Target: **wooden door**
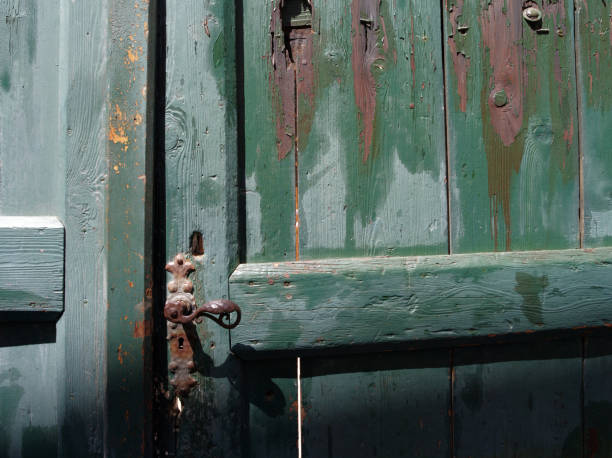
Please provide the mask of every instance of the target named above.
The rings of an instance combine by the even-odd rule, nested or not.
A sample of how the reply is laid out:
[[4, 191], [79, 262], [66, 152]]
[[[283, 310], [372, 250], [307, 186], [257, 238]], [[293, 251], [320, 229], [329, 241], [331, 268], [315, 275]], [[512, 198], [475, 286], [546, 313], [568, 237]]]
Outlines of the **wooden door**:
[[609, 456], [611, 391], [600, 380], [610, 369], [609, 310], [612, 250], [605, 248], [610, 228], [606, 146], [602, 131], [612, 120], [604, 99], [610, 88], [604, 73], [610, 62], [609, 6], [596, 1], [446, 1], [442, 4], [412, 0], [244, 1], [234, 4], [166, 1], [165, 205], [167, 258], [186, 252], [197, 268], [193, 277], [198, 301], [227, 297], [241, 305], [243, 323], [230, 333], [209, 322], [191, 329], [171, 328], [168, 358], [192, 358], [198, 386], [179, 403], [172, 395], [160, 398], [159, 451], [183, 456]]

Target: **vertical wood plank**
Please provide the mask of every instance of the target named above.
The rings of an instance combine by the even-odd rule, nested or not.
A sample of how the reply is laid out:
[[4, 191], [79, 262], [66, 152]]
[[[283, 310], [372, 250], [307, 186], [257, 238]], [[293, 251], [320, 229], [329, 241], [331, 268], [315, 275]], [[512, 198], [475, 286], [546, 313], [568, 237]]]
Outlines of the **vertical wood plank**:
[[[530, 26], [523, 17], [522, 2], [446, 0], [444, 13], [451, 225], [451, 250], [455, 253], [501, 250], [546, 249], [576, 247], [579, 243], [577, 121], [575, 86], [573, 29], [573, 2], [569, 0], [537, 2], [543, 14], [541, 23]], [[539, 342], [535, 347], [496, 347], [456, 351], [454, 414], [455, 456], [557, 456], [562, 453], [577, 457], [581, 451], [580, 420], [580, 354], [572, 342], [557, 351]]]
[[248, 361], [244, 363], [244, 400], [248, 405], [248, 414], [243, 421], [244, 434], [242, 440], [243, 451], [242, 456], [247, 457], [297, 457], [297, 436], [298, 404], [297, 399], [296, 358], [289, 359], [262, 361]]
[[447, 230], [445, 142], [443, 100], [443, 81], [439, 6], [434, 2], [403, 1], [399, 2], [356, 0], [349, 2], [335, 0], [314, 3], [311, 91], [298, 100], [300, 253], [303, 258], [376, 255], [434, 254], [447, 253]]
[[0, 28], [0, 132], [0, 213], [6, 215], [60, 215], [63, 209], [64, 191], [64, 154], [61, 146], [63, 138], [59, 133], [61, 117], [59, 93], [58, 88], [65, 69], [58, 64], [62, 50], [60, 43], [60, 33], [57, 27], [61, 15], [60, 0], [41, 3], [31, 0], [0, 0], [0, 15], [3, 19]]
[[280, 0], [243, 0], [244, 10], [243, 22], [244, 68], [245, 171], [246, 199], [246, 258], [248, 262], [290, 260], [295, 259], [295, 149], [295, 81], [294, 68], [286, 50], [280, 15]]
[[419, 352], [399, 352], [327, 358], [302, 358], [303, 424], [304, 456], [313, 457], [357, 456], [409, 456], [417, 457], [450, 456], [450, 419], [448, 413], [450, 402], [450, 391], [449, 350]]
[[[238, 262], [237, 233], [237, 165], [235, 59], [235, 7], [233, 2], [166, 0], [166, 38], [167, 42], [166, 73], [165, 179], [166, 185], [166, 260], [181, 252], [189, 254], [192, 233], [201, 232], [204, 254], [190, 256], [197, 269], [192, 278], [197, 303], [218, 298], [226, 298], [228, 294], [228, 277]], [[230, 354], [228, 332], [208, 319], [198, 326], [199, 339], [194, 350], [198, 384], [189, 397], [183, 400], [184, 407], [176, 435], [176, 455], [186, 457], [207, 455], [231, 457], [241, 454], [241, 421], [243, 406], [240, 396], [241, 370], [239, 361]]]
[[584, 245], [588, 247], [611, 245], [612, 241], [612, 180], [609, 172], [612, 159], [608, 135], [609, 128], [612, 117], [612, 105], [609, 101], [612, 88], [612, 82], [609, 77], [612, 67], [612, 38], [610, 20], [612, 6], [604, 2], [593, 0], [576, 1], [576, 19], [577, 63], [580, 127], [580, 144], [583, 161], [584, 237]]
[[461, 0], [445, 0], [446, 86], [448, 108], [450, 205], [451, 211], [451, 245], [453, 252], [566, 248], [579, 246], [578, 192], [577, 113], [576, 108], [572, 0], [538, 2], [543, 16], [541, 22], [530, 26], [522, 14], [522, 3], [497, 0], [486, 2], [465, 2]]
[[505, 457], [581, 457], [582, 450], [581, 407], [582, 347], [580, 338], [566, 341], [477, 347], [455, 350], [454, 384], [453, 388], [455, 456], [488, 457], [492, 456]]
[[153, 58], [148, 47], [149, 2], [142, 1], [112, 0], [109, 13], [111, 46], [109, 56], [110, 84], [107, 141], [108, 155], [108, 198], [106, 208], [107, 238], [107, 326], [106, 340], [108, 357], [107, 366], [108, 382], [107, 388], [105, 448], [108, 456], [134, 456], [150, 454], [152, 441], [151, 424], [151, 407], [152, 385], [150, 330], [152, 286], [151, 267], [152, 247], [150, 243], [153, 224], [148, 209], [152, 204], [146, 188], [153, 185], [153, 168], [151, 152], [147, 138], [148, 112], [148, 64]]
[[612, 370], [612, 339], [608, 336], [585, 338], [584, 375], [584, 456], [596, 458], [602, 457], [608, 457], [612, 455], [612, 388], [609, 382], [610, 374]]
[[107, 354], [106, 339], [107, 313], [105, 219], [108, 172], [107, 153], [108, 105], [109, 1], [83, 3], [62, 0], [60, 6], [60, 70], [59, 105], [62, 109], [60, 127], [58, 134], [65, 157], [65, 198], [66, 256], [65, 311], [57, 327], [57, 341], [62, 347], [58, 364], [59, 385], [58, 422], [60, 426], [58, 456], [103, 456], [105, 451], [105, 435]]

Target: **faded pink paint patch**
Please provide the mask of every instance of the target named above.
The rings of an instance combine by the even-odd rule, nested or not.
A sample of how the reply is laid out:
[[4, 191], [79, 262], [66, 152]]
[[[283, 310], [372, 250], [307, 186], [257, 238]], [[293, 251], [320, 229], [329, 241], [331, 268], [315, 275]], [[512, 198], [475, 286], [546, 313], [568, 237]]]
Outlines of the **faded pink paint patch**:
[[[522, 23], [520, 19], [509, 22], [508, 18], [522, 18], [521, 2], [512, 1], [494, 0], [487, 8], [483, 9], [480, 18], [483, 42], [485, 47], [489, 49], [490, 64], [493, 71], [490, 87], [492, 87], [488, 100], [488, 104], [492, 125], [504, 145], [509, 146], [514, 142], [521, 128], [523, 121], [523, 109], [524, 97], [523, 90], [526, 73], [521, 56], [521, 48], [518, 44], [522, 36]], [[507, 94], [508, 103], [502, 107], [497, 107], [494, 102], [494, 95], [502, 90]]]

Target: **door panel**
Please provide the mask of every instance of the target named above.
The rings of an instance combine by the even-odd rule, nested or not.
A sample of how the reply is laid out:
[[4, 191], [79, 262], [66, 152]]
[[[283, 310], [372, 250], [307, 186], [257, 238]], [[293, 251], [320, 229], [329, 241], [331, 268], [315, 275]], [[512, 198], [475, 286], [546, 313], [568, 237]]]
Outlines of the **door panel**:
[[564, 341], [490, 346], [459, 349], [454, 350], [453, 405], [454, 419], [455, 457], [559, 457], [581, 457], [582, 441], [581, 419], [582, 351], [581, 338]]
[[[520, 2], [435, 2], [358, 0], [238, 2], [235, 19], [233, 6], [167, 2], [166, 208], [168, 257], [186, 251], [198, 268], [194, 278], [197, 301], [228, 296], [243, 308], [242, 324], [229, 335], [209, 323], [199, 325], [199, 337], [192, 342], [198, 387], [184, 403], [175, 438], [177, 453], [192, 457], [204, 448], [215, 456], [296, 456], [300, 428], [304, 456], [387, 455], [433, 456], [546, 455], [580, 456], [582, 450], [581, 383], [583, 358], [580, 337], [549, 343], [534, 339], [523, 344], [406, 352], [381, 352], [391, 344], [427, 340], [447, 348], [459, 344], [448, 337], [492, 339], [498, 334], [608, 325], [610, 249], [579, 252], [579, 212], [578, 124], [571, 0], [542, 2], [543, 23], [533, 29], [525, 22]], [[240, 87], [237, 97], [231, 90], [235, 56]], [[204, 253], [190, 242], [195, 231], [202, 234]], [[523, 253], [469, 253], [523, 249]], [[244, 183], [238, 197], [235, 182]], [[427, 255], [403, 259], [397, 255]]]
[[301, 358], [302, 374], [303, 418], [302, 423], [304, 446], [303, 456], [313, 457], [352, 456], [402, 456], [419, 457], [448, 456], [450, 452], [450, 417], [448, 413], [450, 402], [450, 353], [447, 349], [418, 352], [399, 352], [324, 358]]
[[514, 1], [467, 2], [445, 1], [446, 71], [451, 225], [451, 245], [453, 253], [514, 250], [575, 248], [579, 246], [579, 179], [573, 25], [573, 4], [571, 0], [538, 2], [543, 15], [541, 23], [529, 26], [522, 13], [522, 2]]
[[405, 1], [401, 2], [353, 1], [335, 0], [313, 4], [312, 67], [303, 72], [304, 94], [298, 93], [297, 187], [299, 191], [299, 259], [358, 256], [447, 253], [447, 245], [443, 85], [439, 6], [433, 2]]

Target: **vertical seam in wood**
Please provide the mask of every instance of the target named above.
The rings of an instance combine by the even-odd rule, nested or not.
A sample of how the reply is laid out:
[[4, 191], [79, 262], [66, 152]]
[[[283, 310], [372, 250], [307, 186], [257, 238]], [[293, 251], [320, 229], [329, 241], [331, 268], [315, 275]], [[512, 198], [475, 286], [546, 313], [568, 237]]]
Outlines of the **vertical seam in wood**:
[[454, 408], [454, 381], [455, 377], [454, 356], [454, 350], [452, 347], [449, 351], [450, 382], [450, 408], [449, 412], [450, 420], [450, 439], [449, 443], [450, 457], [454, 458], [455, 454], [454, 445], [454, 417], [455, 413]]
[[298, 153], [299, 137], [298, 131], [299, 125], [299, 109], [298, 86], [298, 65], [297, 58], [295, 58], [294, 81], [294, 103], [295, 109], [294, 132], [295, 132], [294, 139], [294, 165], [295, 195], [295, 256], [297, 262], [299, 258], [299, 183]]
[[447, 200], [446, 204], [447, 218], [447, 248], [448, 254], [452, 254], [451, 223], [451, 207], [450, 184], [450, 163], [449, 140], [449, 131], [447, 95], [446, 74], [445, 41], [445, 15], [444, 0], [440, 0], [441, 49], [442, 67], [443, 93], [443, 100], [445, 143], [446, 180], [446, 196]]
[[574, 6], [574, 26], [572, 31], [574, 40], [575, 62], [574, 68], [576, 81], [577, 107], [577, 119], [578, 127], [577, 131], [578, 153], [579, 183], [579, 247], [584, 249], [584, 188], [583, 165], [582, 125], [582, 99], [581, 90], [583, 81], [580, 73], [578, 69], [580, 55], [579, 36], [577, 32], [579, 25], [579, 7]]
[[298, 430], [298, 458], [302, 458], [302, 403], [301, 380], [301, 358], [297, 356], [297, 405], [297, 416], [298, 422], [297, 426]]
[[582, 348], [582, 355], [581, 376], [581, 390], [580, 394], [581, 404], [580, 403], [581, 411], [581, 417], [582, 449], [581, 454], [582, 458], [586, 457], [586, 448], [585, 425], [585, 368], [586, 346], [586, 336], [582, 336], [581, 340]]

